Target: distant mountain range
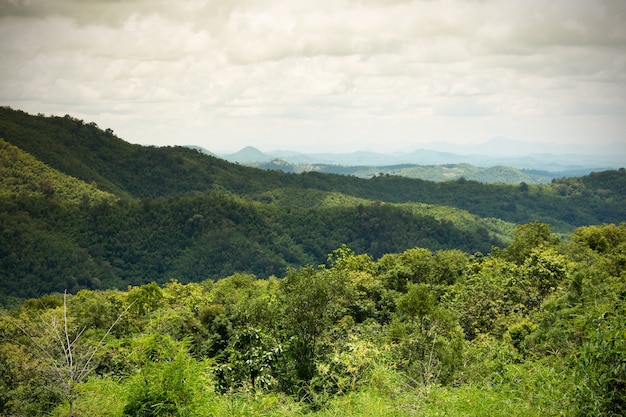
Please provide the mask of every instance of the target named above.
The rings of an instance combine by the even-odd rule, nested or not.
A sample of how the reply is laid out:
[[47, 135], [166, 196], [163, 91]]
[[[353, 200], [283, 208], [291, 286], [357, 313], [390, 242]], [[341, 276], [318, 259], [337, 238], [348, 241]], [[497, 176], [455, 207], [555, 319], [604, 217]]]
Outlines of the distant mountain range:
[[[458, 153], [429, 149], [419, 149], [412, 152], [380, 153], [363, 151], [348, 153], [301, 153], [290, 151], [263, 152], [252, 146], [246, 147], [237, 152], [229, 154], [216, 154], [197, 146], [189, 146], [206, 154], [219, 157], [228, 161], [259, 168], [297, 173], [314, 171], [319, 172], [351, 175], [363, 178], [389, 174], [436, 181], [450, 180], [462, 178], [490, 183], [498, 182], [511, 183], [546, 183], [555, 178], [581, 176], [592, 172], [618, 168], [626, 165], [620, 152], [613, 153], [585, 154], [573, 152], [571, 145], [554, 145], [524, 154], [528, 149], [529, 144], [519, 141], [514, 141], [504, 138], [495, 138], [484, 144], [463, 147], [449, 144], [449, 148], [458, 150]], [[445, 147], [445, 144], [432, 144], [433, 147]]]

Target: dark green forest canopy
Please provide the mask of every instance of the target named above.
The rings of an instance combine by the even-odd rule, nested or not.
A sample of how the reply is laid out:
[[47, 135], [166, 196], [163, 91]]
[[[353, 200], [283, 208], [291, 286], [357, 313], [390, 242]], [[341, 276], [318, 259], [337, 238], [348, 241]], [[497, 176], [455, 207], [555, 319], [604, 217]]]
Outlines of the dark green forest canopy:
[[3, 106], [0, 110], [0, 137], [27, 152], [53, 168], [89, 183], [94, 182], [103, 190], [117, 194], [121, 197], [150, 198], [186, 195], [198, 192], [222, 190], [247, 199], [263, 199], [279, 188], [311, 189], [336, 192], [364, 199], [395, 203], [416, 202], [443, 205], [460, 208], [482, 217], [492, 217], [515, 223], [523, 223], [536, 220], [551, 224], [558, 231], [571, 232], [575, 227], [606, 222], [619, 222], [625, 219], [626, 172], [622, 170], [594, 173], [584, 177], [558, 179], [547, 185], [503, 185], [485, 184], [462, 179], [445, 182], [433, 182], [394, 176], [383, 176], [368, 180], [347, 176], [313, 173], [298, 175], [250, 168], [230, 163], [185, 147], [169, 147], [157, 148], [129, 144], [116, 136], [109, 130], [102, 131], [93, 123], [87, 123], [71, 117], [35, 116]]
[[224, 277], [238, 271], [250, 273], [263, 277], [284, 275], [288, 266], [323, 263], [327, 253], [346, 242], [356, 250], [377, 257], [418, 245], [429, 247], [434, 250], [458, 248], [468, 252], [487, 251], [500, 241], [491, 237], [486, 229], [478, 229], [476, 233], [460, 229], [450, 222], [437, 220], [433, 217], [416, 215], [404, 208], [376, 204], [317, 209], [275, 206], [244, 201], [216, 194], [191, 197], [148, 199], [133, 201], [105, 202], [93, 205], [68, 206], [48, 197], [37, 197], [1, 200], [0, 222], [5, 235], [0, 245], [0, 266], [3, 276], [1, 290], [4, 295], [31, 296], [67, 289], [74, 292], [82, 288], [123, 288], [152, 281], [163, 283], [174, 277], [184, 282]]
[[0, 224], [3, 234], [0, 243], [0, 294], [21, 297], [37, 296], [55, 291], [108, 288], [119, 288], [151, 282], [164, 283], [173, 278], [185, 283], [218, 278], [238, 272], [254, 274], [259, 277], [284, 276], [288, 268], [325, 262], [326, 254], [343, 244], [375, 258], [419, 246], [431, 250], [458, 249], [467, 253], [490, 253], [492, 246], [503, 247], [513, 238], [514, 225], [537, 221], [551, 225], [555, 232], [569, 233], [578, 226], [621, 222], [626, 219], [626, 172], [622, 170], [595, 173], [579, 178], [564, 178], [545, 185], [493, 185], [463, 180], [438, 183], [394, 176], [380, 176], [368, 180], [347, 176], [315, 173], [287, 174], [240, 166], [184, 147], [150, 147], [128, 144], [110, 130], [72, 117], [33, 115], [0, 106], [0, 136], [2, 140], [2, 189], [0, 195]]

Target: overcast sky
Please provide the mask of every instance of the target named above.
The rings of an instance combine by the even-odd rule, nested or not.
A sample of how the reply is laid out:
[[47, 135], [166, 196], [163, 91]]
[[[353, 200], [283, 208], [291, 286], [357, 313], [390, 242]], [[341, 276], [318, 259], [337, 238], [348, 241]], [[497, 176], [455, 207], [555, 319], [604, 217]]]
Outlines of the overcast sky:
[[280, 149], [340, 152], [359, 150], [393, 151], [417, 149], [436, 141], [454, 144], [481, 143], [496, 137], [535, 143], [537, 151], [546, 143], [574, 143], [577, 150], [609, 149], [626, 154], [626, 1], [622, 0], [225, 0], [210, 1], [132, 0], [0, 0], [0, 104], [34, 113], [74, 116], [114, 130], [118, 136], [132, 143], [160, 145], [195, 144], [216, 152], [233, 152], [249, 144], [265, 151]]

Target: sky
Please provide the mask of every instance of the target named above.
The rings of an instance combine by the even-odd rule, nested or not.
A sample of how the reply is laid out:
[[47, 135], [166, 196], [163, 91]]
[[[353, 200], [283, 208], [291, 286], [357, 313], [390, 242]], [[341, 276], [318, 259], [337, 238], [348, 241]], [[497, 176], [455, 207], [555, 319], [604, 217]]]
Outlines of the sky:
[[626, 162], [626, 0], [200, 0], [0, 0], [0, 104], [36, 114], [70, 115], [109, 129], [128, 142], [149, 145], [197, 145], [217, 153], [229, 153], [250, 145], [264, 151], [283, 150], [338, 153], [355, 151], [402, 152], [428, 147], [450, 150], [500, 137], [529, 143], [528, 149], [539, 151], [550, 144], [571, 144], [572, 151], [622, 153]]

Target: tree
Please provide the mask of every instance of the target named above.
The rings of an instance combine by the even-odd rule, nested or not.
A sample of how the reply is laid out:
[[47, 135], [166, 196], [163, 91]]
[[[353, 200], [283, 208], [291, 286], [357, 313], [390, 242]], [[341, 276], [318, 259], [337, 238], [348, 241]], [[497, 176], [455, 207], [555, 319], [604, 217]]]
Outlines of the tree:
[[114, 321], [99, 340], [90, 339], [86, 334], [87, 326], [81, 327], [72, 317], [68, 317], [67, 300], [67, 291], [63, 297], [63, 303], [61, 307], [45, 311], [39, 316], [36, 323], [20, 323], [16, 321], [14, 323], [28, 339], [39, 356], [46, 372], [51, 375], [51, 381], [58, 388], [63, 399], [69, 403], [69, 417], [74, 415], [74, 402], [76, 398], [75, 387], [89, 376], [93, 370], [93, 361], [97, 353], [104, 348], [106, 339], [120, 319], [128, 310], [132, 304], [127, 307]]
[[523, 264], [523, 270], [529, 284], [533, 286], [538, 292], [540, 299], [546, 297], [550, 292], [554, 292], [561, 283], [566, 279], [568, 270], [568, 263], [566, 257], [557, 253], [553, 248], [536, 248], [531, 250]]
[[216, 367], [213, 372], [216, 378], [216, 390], [222, 393], [235, 389], [252, 390], [271, 389], [279, 382], [277, 378], [280, 371], [280, 364], [283, 354], [282, 346], [275, 341], [270, 335], [264, 334], [262, 330], [251, 326], [246, 326], [234, 335], [225, 353], [228, 357], [226, 362]]
[[603, 313], [600, 320], [596, 319], [589, 320], [595, 325], [589, 327], [587, 339], [576, 353], [577, 365], [575, 370], [576, 382], [576, 395], [574, 403], [575, 415], [584, 416], [590, 415], [599, 416], [623, 416], [626, 412], [626, 325], [624, 321], [624, 314], [626, 314], [626, 303], [621, 299], [616, 299], [611, 310]]
[[431, 314], [435, 307], [434, 298], [427, 284], [410, 284], [407, 293], [400, 297], [397, 303], [398, 307], [398, 311], [413, 320], [418, 317], [420, 324], [420, 328], [423, 328], [423, 323], [424, 319], [427, 315]]
[[395, 317], [389, 326], [389, 331], [388, 335], [393, 342], [392, 349], [398, 368], [403, 370], [413, 381], [427, 385], [436, 382], [448, 383], [452, 381], [455, 373], [462, 361], [463, 333], [454, 314], [438, 307], [428, 284], [409, 284], [407, 293], [399, 297], [397, 302], [400, 315]]
[[293, 270], [281, 281], [278, 295], [280, 303], [283, 309], [284, 329], [288, 336], [293, 338], [290, 348], [295, 363], [297, 376], [302, 381], [310, 380], [314, 373], [315, 368], [314, 363], [320, 354], [322, 349], [321, 339], [337, 319], [343, 316], [349, 303], [347, 276], [344, 271], [323, 268], [317, 269], [309, 266], [297, 271]]
[[466, 269], [468, 262], [468, 258], [466, 254], [459, 250], [454, 249], [452, 250], [444, 250], [436, 252], [434, 256], [434, 260], [435, 264], [434, 269], [434, 276], [432, 282], [433, 284], [448, 285], [452, 285], [462, 276]]
[[533, 249], [541, 245], [549, 247], [558, 243], [558, 238], [551, 232], [550, 225], [535, 221], [535, 222], [522, 225], [518, 225], [514, 233], [515, 238], [513, 242], [502, 252], [505, 259], [521, 265]]
[[456, 283], [445, 297], [451, 309], [458, 311], [461, 325], [467, 339], [471, 340], [483, 333], [500, 337], [511, 324], [518, 321], [516, 315], [525, 313], [528, 294], [528, 283], [524, 281], [524, 277], [519, 266], [500, 258], [492, 257], [487, 257], [469, 265], [469, 273], [463, 280]]

